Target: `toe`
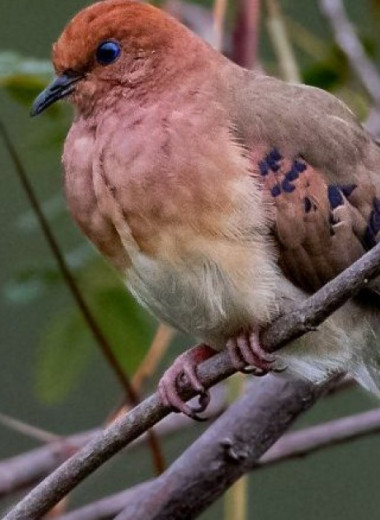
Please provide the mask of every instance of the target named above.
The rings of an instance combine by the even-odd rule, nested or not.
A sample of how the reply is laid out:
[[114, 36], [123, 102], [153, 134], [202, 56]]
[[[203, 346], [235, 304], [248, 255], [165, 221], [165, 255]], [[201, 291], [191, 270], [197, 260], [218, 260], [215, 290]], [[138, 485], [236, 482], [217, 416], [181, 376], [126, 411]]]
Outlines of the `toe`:
[[246, 367], [246, 363], [242, 357], [240, 352], [237, 346], [236, 340], [235, 339], [231, 339], [227, 341], [226, 347], [232, 364], [236, 371], [244, 371]]
[[241, 372], [258, 376], [262, 376], [273, 370], [277, 370], [275, 366], [273, 366], [276, 360], [275, 356], [265, 351], [260, 344], [258, 332], [252, 332], [248, 334], [246, 333], [241, 334], [235, 338], [231, 338], [227, 343], [227, 348], [233, 365], [235, 369]]
[[242, 335], [237, 338], [237, 345], [239, 350], [242, 357], [246, 363], [246, 365], [253, 366], [257, 366], [258, 359], [251, 348], [250, 342], [248, 337]]
[[257, 333], [251, 333], [249, 336], [249, 341], [250, 347], [252, 351], [255, 355], [257, 357], [264, 362], [270, 364], [275, 362], [276, 358], [274, 355], [267, 352], [262, 348], [259, 338]]
[[199, 379], [197, 373], [196, 366], [187, 362], [184, 366], [184, 374], [188, 379], [192, 387], [199, 395], [199, 405], [196, 407], [192, 407], [192, 409], [195, 414], [200, 413], [205, 411], [209, 404], [211, 399], [210, 397], [210, 393], [202, 384]]
[[[183, 413], [194, 420], [200, 421], [207, 420], [201, 418], [197, 415], [205, 410], [210, 402], [210, 394], [202, 384], [197, 374], [197, 364], [201, 361], [208, 358], [216, 353], [204, 345], [199, 345], [179, 357], [165, 373], [161, 379], [158, 386], [158, 394], [161, 401], [164, 405], [173, 409], [174, 411]], [[198, 395], [199, 401], [198, 406], [193, 407], [187, 404], [182, 398], [179, 391], [179, 381], [184, 378]]]

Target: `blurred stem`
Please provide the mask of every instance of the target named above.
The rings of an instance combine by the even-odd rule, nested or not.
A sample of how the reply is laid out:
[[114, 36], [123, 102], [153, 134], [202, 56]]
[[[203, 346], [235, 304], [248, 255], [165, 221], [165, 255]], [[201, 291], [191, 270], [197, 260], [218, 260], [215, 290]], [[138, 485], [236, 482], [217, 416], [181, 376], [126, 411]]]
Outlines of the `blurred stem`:
[[[248, 488], [249, 478], [248, 476], [244, 476], [234, 484], [231, 488], [227, 490], [224, 501], [224, 520], [248, 520]], [[229, 403], [236, 401], [243, 394], [245, 387], [245, 375], [238, 373], [230, 378], [226, 383], [227, 389], [227, 398]]]
[[[76, 281], [67, 264], [65, 258], [45, 216], [17, 151], [7, 132], [6, 127], [0, 119], [0, 132], [8, 152], [13, 162], [17, 174], [21, 184], [39, 223], [44, 236], [53, 255], [56, 261], [62, 276], [66, 284], [78, 306], [81, 313], [95, 340], [116, 376], [126, 395], [130, 402], [135, 406], [140, 402], [139, 396], [135, 391], [128, 378], [118, 361], [108, 341], [87, 304]], [[150, 445], [157, 473], [161, 474], [164, 469], [163, 458], [158, 441], [153, 432], [149, 432], [149, 437]]]
[[0, 424], [8, 428], [13, 431], [43, 443], [47, 443], [47, 444], [61, 440], [62, 437], [53, 433], [34, 426], [23, 421], [14, 418], [0, 412]]
[[215, 40], [214, 46], [217, 50], [222, 51], [223, 47], [224, 33], [224, 27], [226, 15], [228, 0], [214, 0], [214, 7], [213, 11], [214, 21], [214, 42]]
[[378, 111], [380, 107], [380, 75], [378, 69], [368, 57], [354, 27], [350, 21], [346, 12], [343, 0], [319, 0], [320, 7], [323, 13], [331, 25], [334, 35], [334, 39], [347, 58], [351, 67], [364, 87], [375, 103]]
[[243, 67], [251, 69], [255, 66], [257, 59], [257, 53], [259, 33], [260, 7], [260, 0], [238, 0], [236, 8], [236, 18], [235, 27], [233, 33], [233, 61]]
[[267, 16], [267, 26], [269, 35], [276, 55], [278, 60], [282, 78], [286, 81], [294, 83], [301, 83], [301, 76], [299, 70], [287, 32], [286, 27], [279, 4], [276, 0], [266, 0]]
[[326, 56], [329, 51], [329, 46], [327, 42], [321, 38], [312, 33], [309, 29], [305, 27], [299, 22], [284, 16], [286, 27], [291, 39], [297, 47], [306, 53], [315, 60], [319, 60]]
[[158, 365], [166, 353], [175, 334], [174, 330], [164, 324], [160, 324], [150, 347], [144, 359], [135, 373], [132, 380], [132, 384], [135, 390], [139, 392], [141, 391], [146, 381], [156, 370]]

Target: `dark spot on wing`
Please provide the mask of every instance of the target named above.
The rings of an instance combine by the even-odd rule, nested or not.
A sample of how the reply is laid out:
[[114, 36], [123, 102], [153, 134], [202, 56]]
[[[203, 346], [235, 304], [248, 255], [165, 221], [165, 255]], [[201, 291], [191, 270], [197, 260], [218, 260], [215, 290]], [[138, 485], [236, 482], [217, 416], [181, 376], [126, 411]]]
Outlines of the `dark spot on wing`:
[[283, 158], [279, 152], [276, 148], [273, 148], [268, 155], [268, 160], [274, 161], [278, 162], [282, 160]]
[[296, 181], [299, 177], [301, 173], [307, 169], [307, 165], [300, 160], [296, 158], [293, 162], [290, 170], [285, 174], [285, 178], [282, 182], [282, 188], [285, 193], [289, 193], [293, 192], [296, 188], [292, 182]]
[[304, 172], [307, 168], [307, 167], [306, 163], [298, 159], [296, 159], [293, 163], [293, 165], [292, 165], [295, 170], [300, 173]]
[[377, 243], [376, 236], [380, 230], [380, 201], [376, 196], [373, 201], [373, 209], [370, 215], [368, 223], [365, 232], [363, 240], [364, 246], [368, 250], [374, 247]]
[[342, 193], [337, 185], [329, 185], [328, 188], [328, 196], [330, 204], [330, 205], [333, 210], [340, 206], [344, 204], [344, 201]]
[[282, 183], [282, 188], [284, 192], [290, 193], [294, 191], [295, 190], [295, 186], [292, 184], [290, 182], [287, 178], [285, 178]]
[[340, 185], [339, 188], [341, 190], [345, 197], [349, 197], [352, 193], [357, 187], [357, 185], [355, 184], [351, 184], [347, 185]]
[[294, 181], [298, 179], [299, 177], [299, 172], [296, 168], [292, 167], [292, 169], [288, 172], [286, 173], [285, 178], [289, 181]]
[[260, 174], [263, 176], [267, 176], [269, 172], [269, 167], [268, 163], [264, 160], [263, 160], [259, 162], [259, 164]]

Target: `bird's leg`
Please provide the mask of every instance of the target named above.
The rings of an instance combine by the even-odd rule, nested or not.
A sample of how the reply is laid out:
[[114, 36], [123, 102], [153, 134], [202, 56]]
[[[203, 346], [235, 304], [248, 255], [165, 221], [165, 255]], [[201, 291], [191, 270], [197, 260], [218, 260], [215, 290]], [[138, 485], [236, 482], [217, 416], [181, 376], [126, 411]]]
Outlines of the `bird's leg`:
[[[158, 387], [158, 392], [161, 402], [166, 406], [170, 406], [175, 412], [182, 412], [189, 417], [196, 420], [203, 420], [197, 415], [206, 409], [210, 401], [210, 395], [200, 381], [197, 374], [197, 366], [202, 362], [216, 354], [216, 351], [204, 344], [200, 344], [187, 351], [176, 359], [170, 368], [165, 372], [160, 381]], [[193, 407], [184, 402], [180, 396], [178, 390], [178, 382], [179, 378], [186, 378], [192, 387], [199, 395], [199, 406]]]
[[251, 374], [258, 376], [263, 376], [272, 371], [282, 371], [284, 368], [278, 369], [275, 365], [276, 357], [272, 354], [267, 353], [262, 347], [260, 343], [259, 333], [256, 329], [249, 332], [244, 332], [235, 337], [228, 340], [227, 347], [232, 363], [235, 369], [241, 372]]

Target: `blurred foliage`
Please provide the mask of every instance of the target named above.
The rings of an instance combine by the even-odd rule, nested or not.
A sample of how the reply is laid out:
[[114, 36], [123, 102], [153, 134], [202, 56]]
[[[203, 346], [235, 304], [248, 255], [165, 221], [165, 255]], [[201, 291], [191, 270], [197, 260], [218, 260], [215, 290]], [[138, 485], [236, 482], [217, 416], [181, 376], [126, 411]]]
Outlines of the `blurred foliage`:
[[39, 60], [25, 57], [10, 51], [0, 52], [0, 86], [5, 89], [10, 96], [18, 102], [29, 107], [38, 94], [46, 85], [48, 78], [52, 76], [52, 66], [50, 62], [43, 60]]
[[[93, 362], [99, 355], [94, 346], [94, 341], [74, 302], [67, 297], [60, 272], [41, 238], [41, 233], [33, 213], [20, 202], [21, 196], [14, 184], [8, 191], [9, 176], [4, 182], [0, 210], [4, 216], [2, 251], [7, 253], [8, 268], [3, 286], [3, 309], [7, 309], [4, 328], [2, 385], [7, 396], [3, 406], [9, 405], [9, 411], [61, 433], [99, 423], [108, 412], [118, 395], [118, 388], [112, 393], [113, 374], [108, 377], [106, 364]], [[0, 35], [0, 96], [3, 103], [1, 116], [5, 115], [27, 166], [46, 215], [65, 252], [65, 257], [91, 309], [101, 326], [121, 364], [128, 374], [133, 374], [149, 348], [155, 327], [155, 320], [137, 304], [125, 290], [124, 283], [100, 257], [91, 245], [76, 233], [69, 220], [59, 184], [58, 161], [72, 112], [62, 104], [53, 106], [39, 123], [28, 127], [27, 114], [34, 98], [51, 79], [53, 72], [48, 56], [51, 42], [68, 16], [91, 0], [52, 2], [41, 0], [35, 4], [5, 0]], [[342, 518], [349, 520], [366, 517], [376, 508], [376, 467], [373, 463], [375, 443], [361, 448], [357, 445], [342, 448], [341, 455], [328, 453], [312, 460], [292, 463], [260, 474], [259, 493], [249, 492], [250, 506], [258, 518], [278, 518], [279, 504], [282, 518]], [[349, 104], [362, 120], [366, 118], [370, 107], [368, 96], [349, 68], [347, 61], [335, 44], [326, 22], [320, 14], [317, 1], [279, 0], [304, 82], [329, 90]], [[380, 65], [380, 0], [345, 0], [351, 19], [368, 54]], [[322, 403], [313, 411], [312, 420], [317, 421], [360, 410], [368, 403], [362, 394], [346, 395]], [[125, 461], [120, 458], [122, 469], [118, 480], [112, 464], [112, 477], [104, 476], [106, 468], [91, 480], [81, 499], [98, 497], [126, 485]], [[212, 30], [209, 16], [215, 0], [195, 0], [184, 3], [179, 0], [158, 0], [151, 2], [162, 6], [176, 3], [183, 7], [198, 6], [191, 28], [202, 25], [202, 31]], [[268, 73], [279, 76], [279, 67], [268, 37], [264, 9], [260, 31], [260, 63]], [[230, 54], [231, 34], [237, 2], [230, 1], [226, 26], [225, 54]], [[28, 447], [15, 442], [11, 433], [8, 441], [2, 442], [4, 457]], [[132, 472], [128, 470], [128, 485], [139, 478], [144, 459], [138, 451]], [[34, 375], [36, 394], [43, 404], [54, 405], [54, 409], [36, 404], [28, 377], [32, 370]], [[182, 432], [175, 439], [178, 453], [190, 439]], [[4, 21], [9, 12], [13, 12], [14, 28]], [[191, 340], [187, 338], [175, 345], [178, 351]], [[19, 51], [10, 50], [4, 33]], [[221, 518], [220, 506], [216, 505], [214, 518]], [[8, 161], [3, 168], [8, 173], [12, 167]], [[62, 421], [65, 412], [70, 414], [68, 421]], [[151, 475], [149, 466], [144, 477]], [[279, 492], [279, 500], [272, 498]], [[345, 467], [345, 476], [339, 469]]]

